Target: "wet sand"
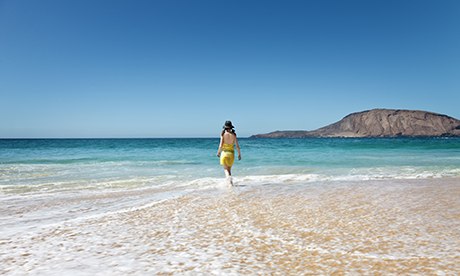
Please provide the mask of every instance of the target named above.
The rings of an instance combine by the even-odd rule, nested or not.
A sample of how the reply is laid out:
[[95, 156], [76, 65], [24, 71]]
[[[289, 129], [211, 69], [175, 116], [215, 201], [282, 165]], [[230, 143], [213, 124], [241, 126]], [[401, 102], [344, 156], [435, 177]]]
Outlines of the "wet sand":
[[436, 274], [457, 275], [460, 271], [460, 179], [450, 179], [392, 180], [353, 182], [330, 182], [283, 185], [242, 186], [231, 189], [219, 189], [196, 192], [140, 208], [57, 224], [32, 233], [20, 233], [12, 239], [0, 239], [0, 274], [47, 274], [107, 275], [184, 274], [263, 274], [286, 275], [319, 274]]

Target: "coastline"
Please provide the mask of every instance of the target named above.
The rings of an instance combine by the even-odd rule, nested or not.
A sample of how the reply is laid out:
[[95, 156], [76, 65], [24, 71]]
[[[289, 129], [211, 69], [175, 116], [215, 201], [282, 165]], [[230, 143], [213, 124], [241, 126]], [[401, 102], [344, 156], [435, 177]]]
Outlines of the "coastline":
[[344, 273], [375, 274], [454, 274], [460, 270], [460, 178], [434, 178], [430, 179], [375, 180], [361, 181], [256, 185], [244, 185], [231, 189], [210, 189], [193, 192], [122, 212], [115, 212], [93, 218], [64, 222], [33, 233], [21, 233], [10, 239], [0, 241], [1, 274], [42, 274], [55, 275], [63, 273], [84, 274], [140, 275], [148, 273], [265, 274], [295, 274], [304, 273], [321, 274]]

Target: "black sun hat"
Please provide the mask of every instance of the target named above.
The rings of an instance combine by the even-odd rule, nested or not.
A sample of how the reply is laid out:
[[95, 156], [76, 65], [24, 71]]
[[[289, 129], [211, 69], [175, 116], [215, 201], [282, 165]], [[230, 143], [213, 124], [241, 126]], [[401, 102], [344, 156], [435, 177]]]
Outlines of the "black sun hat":
[[232, 129], [235, 127], [233, 126], [231, 121], [226, 121], [223, 127], [225, 129]]

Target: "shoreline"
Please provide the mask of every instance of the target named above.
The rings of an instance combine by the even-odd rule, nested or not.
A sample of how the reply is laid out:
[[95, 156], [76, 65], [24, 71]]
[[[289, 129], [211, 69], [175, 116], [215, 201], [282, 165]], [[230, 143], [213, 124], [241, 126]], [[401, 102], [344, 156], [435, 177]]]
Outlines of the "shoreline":
[[373, 273], [454, 274], [460, 270], [460, 201], [460, 183], [458, 178], [399, 180], [380, 180], [347, 182], [290, 184], [276, 185], [243, 186], [232, 189], [215, 189], [193, 192], [141, 208], [108, 214], [101, 217], [63, 223], [33, 234], [24, 233], [9, 240], [0, 240], [0, 260], [4, 267], [0, 272], [7, 274], [35, 273], [56, 274], [66, 273], [89, 274], [108, 273], [118, 275], [129, 273], [140, 275], [147, 273], [197, 273], [240, 274], [273, 273], [288, 274], [311, 273], [315, 274], [350, 273], [368, 274]]

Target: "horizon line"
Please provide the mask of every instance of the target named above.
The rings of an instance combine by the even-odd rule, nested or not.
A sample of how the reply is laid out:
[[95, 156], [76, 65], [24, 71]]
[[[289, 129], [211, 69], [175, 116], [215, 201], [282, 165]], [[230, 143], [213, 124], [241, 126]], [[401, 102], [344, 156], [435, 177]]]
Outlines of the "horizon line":
[[[69, 139], [67, 140], [76, 139], [215, 139], [220, 138], [219, 136], [199, 137], [175, 137], [171, 136], [169, 137], [0, 137], [0, 140], [25, 140], [30, 139], [28, 140], [50, 139]], [[250, 136], [240, 136], [237, 138], [250, 138]]]

